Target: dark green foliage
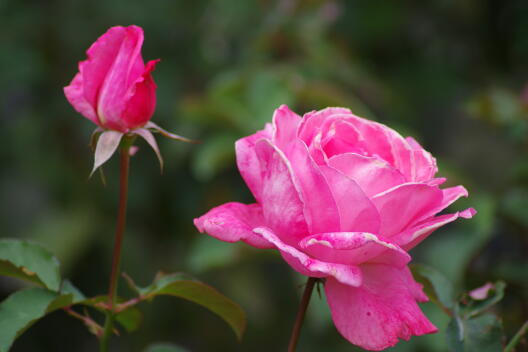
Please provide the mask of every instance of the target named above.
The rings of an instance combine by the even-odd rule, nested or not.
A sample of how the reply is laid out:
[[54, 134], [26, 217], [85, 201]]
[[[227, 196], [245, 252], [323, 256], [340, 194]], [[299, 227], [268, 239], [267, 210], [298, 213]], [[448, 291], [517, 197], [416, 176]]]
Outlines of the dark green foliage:
[[58, 260], [42, 246], [35, 243], [24, 241], [4, 239], [0, 239], [0, 275], [5, 276], [9, 276], [26, 280], [40, 285], [54, 291], [58, 291], [60, 286], [60, 276]]
[[60, 295], [47, 289], [39, 288], [33, 288], [25, 290], [17, 291], [12, 294], [6, 299], [0, 303], [0, 352], [7, 352], [14, 340], [26, 330], [34, 323], [45, 315], [63, 307], [70, 305], [72, 302], [72, 295]]
[[502, 341], [502, 327], [499, 319], [494, 314], [485, 314], [480, 316], [466, 320], [458, 319], [452, 319], [448, 326], [446, 331], [449, 350], [455, 352], [499, 352], [503, 350]]
[[139, 300], [146, 300], [150, 301], [157, 296], [164, 295], [172, 296], [184, 299], [200, 305], [215, 313], [227, 322], [231, 327], [235, 333], [239, 340], [242, 338], [246, 325], [246, 317], [244, 311], [234, 302], [230, 300], [211, 287], [195, 279], [189, 275], [180, 273], [174, 274], [167, 274], [159, 273], [151, 285], [143, 288], [137, 287], [129, 278], [129, 284], [138, 294]]

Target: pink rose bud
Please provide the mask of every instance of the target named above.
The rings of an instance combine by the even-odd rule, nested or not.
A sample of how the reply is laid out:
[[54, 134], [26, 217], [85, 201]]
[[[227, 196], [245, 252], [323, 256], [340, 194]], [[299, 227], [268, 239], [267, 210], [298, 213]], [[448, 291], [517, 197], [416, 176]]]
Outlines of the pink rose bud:
[[124, 133], [144, 126], [150, 119], [154, 113], [156, 102], [156, 87], [151, 74], [159, 60], [151, 60], [145, 66], [141, 53], [144, 36], [141, 28], [137, 26], [117, 26], [111, 28], [96, 41], [87, 51], [88, 59], [79, 63], [79, 71], [68, 86], [63, 89], [68, 100], [77, 111], [103, 129], [119, 131]]
[[273, 122], [257, 133], [239, 140], [235, 146], [239, 171], [257, 201], [249, 205], [233, 202], [218, 206], [194, 221], [200, 231], [227, 242], [243, 241], [256, 248], [275, 248], [292, 268], [303, 275], [325, 279], [325, 291], [335, 325], [341, 334], [352, 343], [368, 350], [382, 350], [412, 336], [437, 332], [436, 328], [421, 311], [417, 303], [427, 301], [421, 285], [414, 280], [407, 265], [411, 258], [408, 252], [437, 229], [461, 217], [470, 218], [476, 213], [473, 209], [447, 214], [439, 214], [459, 198], [468, 194], [463, 186], [440, 188], [445, 178], [435, 178], [437, 167], [435, 159], [412, 138], [405, 138], [387, 126], [355, 116], [349, 109], [329, 108], [308, 113], [302, 118], [283, 105], [275, 111]]
[[489, 282], [484, 285], [470, 291], [469, 294], [470, 297], [475, 300], [483, 300], [487, 298], [490, 291], [490, 290], [494, 289], [494, 285]]
[[95, 149], [95, 158], [92, 173], [107, 161], [115, 152], [125, 134], [138, 136], [144, 139], [157, 155], [162, 169], [163, 160], [156, 141], [152, 132], [156, 132], [167, 138], [188, 142], [194, 142], [186, 138], [167, 131], [150, 121], [155, 109], [156, 101], [156, 87], [151, 74], [159, 60], [151, 60], [145, 66], [141, 53], [144, 36], [143, 31], [140, 27], [132, 25], [127, 27], [117, 26], [111, 28], [96, 41], [87, 51], [88, 59], [79, 63], [79, 70], [68, 87], [63, 88], [67, 99], [78, 112], [99, 126], [92, 135], [92, 144]]

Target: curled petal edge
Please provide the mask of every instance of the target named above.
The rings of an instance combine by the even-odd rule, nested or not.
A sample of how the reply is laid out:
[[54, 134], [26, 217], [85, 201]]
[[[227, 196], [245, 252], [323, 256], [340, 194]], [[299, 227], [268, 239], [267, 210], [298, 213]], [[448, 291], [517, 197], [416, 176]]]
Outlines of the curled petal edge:
[[200, 232], [209, 234], [211, 236], [223, 241], [232, 243], [242, 241], [256, 248], [268, 249], [275, 248], [272, 244], [257, 234], [253, 233], [252, 229], [262, 225], [264, 221], [262, 214], [262, 209], [260, 205], [255, 203], [247, 205], [235, 202], [230, 202], [216, 207], [200, 217], [194, 219], [194, 224]]
[[331, 276], [343, 284], [350, 286], [359, 287], [362, 282], [362, 276], [360, 268], [356, 266], [343, 264], [325, 262], [312, 258], [299, 250], [282, 242], [270, 229], [263, 227], [253, 229], [254, 233], [258, 234], [275, 246], [281, 253], [284, 258], [295, 270], [304, 275], [315, 277], [324, 277]]
[[459, 212], [437, 216], [413, 227], [399, 235], [395, 238], [395, 242], [399, 244], [404, 249], [408, 251], [428, 237], [432, 232], [445, 225], [456, 220], [458, 218], [470, 219], [477, 213], [475, 209], [469, 208]]
[[340, 232], [336, 233], [325, 233], [313, 235], [305, 238], [299, 243], [300, 247], [304, 249], [310, 254], [320, 259], [325, 260], [337, 261], [342, 263], [355, 265], [372, 261], [379, 262], [385, 259], [395, 266], [401, 267], [407, 265], [411, 259], [410, 255], [398, 245], [373, 234], [364, 232]]

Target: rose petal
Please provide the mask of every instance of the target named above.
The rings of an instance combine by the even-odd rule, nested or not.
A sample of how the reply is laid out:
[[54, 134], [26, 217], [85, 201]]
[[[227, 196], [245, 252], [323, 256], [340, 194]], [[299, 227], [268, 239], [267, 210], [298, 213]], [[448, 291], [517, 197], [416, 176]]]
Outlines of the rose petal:
[[395, 149], [396, 146], [393, 140], [396, 139], [404, 139], [397, 132], [382, 124], [352, 115], [350, 115], [347, 120], [355, 126], [362, 136], [362, 147], [367, 151], [370, 156], [375, 156], [386, 161], [398, 169], [403, 165], [396, 165], [395, 155], [398, 155], [398, 149]]
[[309, 233], [334, 232], [340, 231], [340, 218], [338, 209], [331, 190], [326, 180], [321, 171], [310, 156], [306, 145], [300, 140], [296, 140], [291, 146], [289, 158], [290, 164], [293, 171], [294, 181], [298, 186], [305, 208], [304, 214], [308, 225]]
[[114, 56], [112, 65], [107, 72], [103, 83], [100, 87], [97, 102], [98, 109], [97, 113], [102, 125], [108, 128], [121, 131], [126, 132], [129, 128], [122, 119], [122, 114], [126, 108], [127, 100], [125, 97], [131, 85], [136, 81], [138, 77], [131, 77], [132, 72], [138, 73], [138, 66], [143, 65], [141, 54], [141, 49], [143, 42], [143, 31], [140, 27], [134, 26], [123, 28], [124, 32], [118, 51]]
[[418, 224], [403, 232], [394, 237], [394, 241], [408, 251], [414, 247], [430, 235], [433, 231], [455, 220], [460, 217], [468, 219], [472, 217], [476, 212], [474, 209], [470, 208], [461, 212], [457, 212], [452, 214], [447, 214], [435, 217]]
[[361, 265], [363, 276], [363, 284], [359, 287], [353, 287], [345, 285], [331, 278], [327, 279], [325, 289], [333, 320], [339, 332], [352, 343], [365, 349], [378, 351], [395, 345], [400, 338], [407, 340], [413, 335], [420, 335], [437, 332], [437, 328], [424, 316], [416, 302], [417, 296], [422, 300], [426, 298], [419, 285], [413, 279], [407, 267], [400, 269], [391, 266], [378, 264]]
[[321, 144], [327, 158], [331, 158], [332, 156], [344, 153], [351, 152], [359, 154], [364, 154], [367, 152], [363, 147], [363, 143], [361, 133], [345, 118], [339, 118], [339, 114], [325, 120], [321, 128], [322, 139]]
[[[468, 191], [462, 186], [456, 186], [440, 190], [442, 193], [442, 201], [435, 207], [431, 207], [428, 212], [421, 215], [421, 221], [431, 217], [444, 210], [461, 197], [468, 197]], [[468, 216], [471, 217], [472, 215]]]
[[448, 188], [442, 190], [443, 195], [443, 199], [440, 211], [446, 208], [457, 200], [461, 197], [468, 197], [468, 191], [462, 186], [457, 186]]
[[240, 139], [235, 143], [236, 159], [237, 164], [240, 174], [251, 191], [256, 200], [260, 203], [261, 199], [262, 185], [260, 163], [255, 151], [255, 143], [262, 139], [272, 139], [272, 128], [270, 124], [267, 124], [265, 129], [247, 137]]
[[264, 225], [261, 206], [257, 204], [251, 204], [249, 205], [233, 202], [222, 205], [212, 209], [204, 215], [198, 218], [194, 219], [194, 224], [200, 232], [208, 234], [220, 240], [228, 242], [233, 242], [242, 241], [252, 246], [259, 248], [273, 248], [274, 246], [254, 233], [253, 228]]
[[94, 107], [96, 107], [100, 90], [104, 82], [108, 72], [112, 66], [117, 55], [120, 49], [121, 43], [127, 32], [126, 28], [121, 26], [117, 26], [111, 28], [94, 42], [87, 51], [88, 59], [79, 63], [79, 71], [83, 77], [84, 92], [86, 100]]
[[442, 193], [438, 188], [419, 183], [406, 183], [374, 196], [372, 200], [378, 210], [381, 220], [381, 228], [379, 233], [388, 238], [399, 233], [424, 218], [432, 216], [442, 203], [443, 198]]
[[128, 129], [134, 129], [142, 126], [149, 121], [155, 111], [156, 103], [156, 85], [152, 77], [151, 73], [155, 68], [156, 63], [160, 60], [152, 60], [147, 63], [145, 70], [142, 74], [129, 89], [129, 91], [124, 99], [126, 102], [125, 108], [122, 114], [122, 118]]
[[[442, 201], [435, 206], [430, 207], [428, 211], [424, 211], [420, 216], [420, 219], [416, 220], [415, 223], [416, 224], [422, 221], [426, 221], [432, 217], [446, 208], [454, 202], [461, 197], [467, 197], [468, 193], [466, 189], [462, 186], [457, 186], [449, 188], [440, 191], [442, 192]], [[464, 211], [456, 213], [456, 215], [465, 218], [470, 218], [476, 213], [474, 209], [471, 208]], [[403, 234], [399, 236], [406, 237]]]
[[275, 145], [287, 155], [288, 155], [288, 148], [291, 144], [297, 137], [297, 130], [299, 125], [301, 121], [301, 117], [289, 109], [287, 105], [282, 105], [277, 109], [275, 111], [273, 117], [273, 138], [272, 140]]
[[340, 231], [368, 232], [373, 233], [378, 233], [380, 226], [380, 217], [376, 208], [369, 198], [365, 195], [361, 189], [352, 179], [332, 168], [325, 166], [320, 166], [320, 169], [324, 176], [331, 191], [337, 206], [340, 223]]
[[322, 134], [321, 132], [317, 134], [316, 134], [312, 141], [308, 146], [309, 153], [314, 162], [318, 165], [326, 165], [328, 159], [326, 154], [323, 148], [321, 138], [322, 140]]
[[297, 245], [300, 239], [308, 233], [304, 212], [305, 205], [301, 199], [298, 188], [292, 177], [291, 165], [282, 152], [267, 139], [264, 139], [257, 142], [255, 146], [255, 150], [260, 163], [262, 190], [260, 203], [262, 206], [263, 215], [266, 225], [271, 228], [280, 236], [283, 241], [291, 245]]
[[76, 111], [96, 124], [99, 125], [99, 121], [96, 114], [94, 106], [93, 106], [86, 100], [84, 92], [84, 84], [81, 73], [77, 73], [73, 79], [69, 86], [64, 87], [64, 92], [67, 99]]
[[425, 183], [431, 186], [439, 186], [446, 182], [448, 180], [445, 178], [434, 178], [429, 180]]
[[304, 253], [280, 240], [280, 238], [269, 229], [263, 227], [254, 229], [254, 232], [261, 235], [265, 239], [274, 245], [281, 253], [283, 257], [293, 269], [306, 276], [315, 277], [326, 277], [331, 276], [340, 282], [346, 285], [355, 286], [361, 285], [362, 277], [360, 269], [356, 266], [325, 262], [310, 257]]
[[[360, 131], [364, 141], [364, 148], [368, 150], [369, 155], [378, 157], [386, 161], [401, 172], [405, 177], [408, 182], [412, 182], [425, 181], [434, 176], [436, 169], [436, 164], [433, 158], [414, 140], [404, 138], [396, 131], [382, 124], [365, 119], [356, 116], [352, 116], [350, 121]], [[432, 166], [429, 162], [433, 162]]]
[[415, 177], [413, 181], [420, 182], [425, 182], [433, 178], [438, 170], [436, 163], [436, 159], [428, 152], [424, 150], [418, 142], [411, 137], [407, 137], [406, 140], [413, 150], [413, 155], [415, 166]]
[[326, 119], [334, 115], [344, 115], [348, 116], [352, 113], [349, 109], [343, 108], [327, 108], [319, 111], [315, 111], [305, 114], [299, 127], [298, 137], [305, 142], [306, 145], [310, 145], [313, 139], [318, 132], [320, 127]]
[[483, 300], [487, 298], [490, 290], [494, 289], [494, 285], [490, 282], [487, 282], [486, 284], [470, 291], [469, 294], [470, 297], [475, 300]]
[[394, 169], [391, 165], [384, 161], [374, 157], [368, 157], [353, 153], [344, 153], [330, 158], [328, 164], [346, 175], [357, 183], [369, 198], [379, 193], [387, 190], [405, 182], [405, 178], [398, 170]]
[[299, 244], [304, 251], [311, 256], [324, 261], [338, 263], [353, 265], [361, 264], [377, 258], [377, 262], [383, 259], [384, 252], [394, 252], [390, 262], [391, 264], [399, 267], [404, 266], [409, 262], [411, 258], [405, 251], [395, 244], [381, 239], [377, 236], [371, 233], [361, 232], [340, 232], [336, 233], [326, 233], [313, 235], [305, 238]]
[[414, 152], [409, 144], [403, 137], [393, 130], [390, 130], [387, 134], [389, 138], [388, 138], [391, 145], [394, 159], [394, 165], [405, 177], [408, 182], [416, 182], [416, 167], [414, 155]]

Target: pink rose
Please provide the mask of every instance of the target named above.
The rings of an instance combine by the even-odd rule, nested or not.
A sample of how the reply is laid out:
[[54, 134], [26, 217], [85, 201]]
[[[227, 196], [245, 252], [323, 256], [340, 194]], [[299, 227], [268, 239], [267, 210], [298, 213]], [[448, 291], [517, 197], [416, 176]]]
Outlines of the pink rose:
[[467, 196], [467, 191], [461, 186], [439, 189], [445, 178], [434, 178], [437, 168], [435, 159], [412, 138], [404, 138], [388, 127], [356, 116], [345, 108], [329, 108], [300, 117], [284, 105], [275, 111], [272, 125], [236, 142], [237, 163], [241, 174], [256, 199], [256, 204], [228, 203], [215, 208], [194, 221], [199, 230], [226, 242], [243, 241], [255, 247], [278, 249], [284, 259], [293, 269], [306, 276], [325, 278], [325, 291], [335, 325], [342, 335], [352, 343], [369, 350], [381, 350], [397, 344], [399, 338], [408, 340], [411, 336], [437, 332], [436, 327], [424, 316], [416, 302], [428, 301], [419, 283], [415, 282], [407, 266], [411, 258], [408, 252], [436, 229], [460, 217], [471, 218], [475, 212], [472, 208], [451, 214], [436, 215], [462, 196]]
[[111, 28], [96, 41], [87, 51], [88, 59], [79, 63], [79, 71], [68, 86], [63, 89], [68, 100], [78, 112], [102, 128], [122, 132], [127, 132], [143, 126], [148, 122], [154, 113], [156, 102], [156, 86], [151, 75], [158, 60], [151, 60], [145, 66], [141, 54], [141, 50], [144, 37], [142, 28], [136, 26], [123, 27], [117, 26]]
[[150, 121], [156, 106], [156, 87], [151, 74], [159, 60], [152, 60], [144, 64], [141, 52], [144, 36], [142, 28], [133, 25], [128, 27], [116, 26], [111, 28], [96, 41], [87, 51], [88, 59], [79, 63], [79, 71], [75, 76], [69, 86], [64, 87], [65, 96], [73, 107], [81, 114], [99, 126], [94, 132], [92, 139], [92, 143], [95, 148], [95, 158], [92, 173], [107, 161], [116, 151], [124, 135], [135, 135], [143, 138], [155, 152], [162, 168], [163, 160], [156, 141], [152, 132], [156, 132], [167, 138], [188, 142], [193, 142], [186, 138], [167, 131]]

